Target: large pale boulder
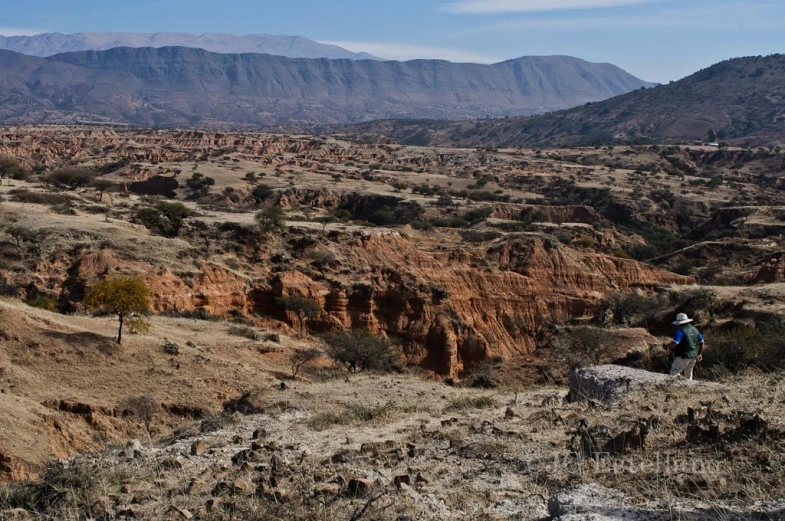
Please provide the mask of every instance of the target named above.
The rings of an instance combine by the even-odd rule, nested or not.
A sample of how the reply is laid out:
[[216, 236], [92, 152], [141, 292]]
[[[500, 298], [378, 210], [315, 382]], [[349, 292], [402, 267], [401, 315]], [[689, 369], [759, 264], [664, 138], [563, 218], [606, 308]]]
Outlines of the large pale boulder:
[[594, 367], [584, 368], [573, 371], [568, 377], [570, 390], [568, 397], [569, 401], [596, 400], [608, 402], [616, 401], [627, 394], [641, 389], [664, 385], [678, 386], [685, 385], [700, 387], [713, 387], [717, 385], [708, 382], [690, 381], [679, 377], [616, 365], [603, 365]]

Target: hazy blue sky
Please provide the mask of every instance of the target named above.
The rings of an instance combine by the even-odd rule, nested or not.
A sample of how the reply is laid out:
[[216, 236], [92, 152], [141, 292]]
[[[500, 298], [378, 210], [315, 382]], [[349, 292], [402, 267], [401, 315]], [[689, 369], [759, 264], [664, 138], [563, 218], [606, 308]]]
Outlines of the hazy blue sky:
[[37, 32], [221, 32], [237, 34], [262, 33], [299, 35], [392, 59], [441, 58], [459, 61], [493, 62], [525, 55], [565, 54], [599, 62], [611, 62], [646, 80], [663, 82], [678, 79], [708, 65], [729, 57], [785, 52], [785, 11], [782, 0], [290, 0], [286, 1], [241, 0], [0, 0], [0, 34], [10, 35]]

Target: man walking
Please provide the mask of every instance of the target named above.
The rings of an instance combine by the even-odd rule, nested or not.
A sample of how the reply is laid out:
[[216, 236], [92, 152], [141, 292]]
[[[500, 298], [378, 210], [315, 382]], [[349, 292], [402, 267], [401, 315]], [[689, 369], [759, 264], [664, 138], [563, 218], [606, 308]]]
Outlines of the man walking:
[[693, 380], [693, 371], [696, 364], [701, 361], [705, 345], [704, 339], [700, 332], [690, 324], [694, 321], [688, 318], [687, 314], [682, 313], [677, 316], [676, 321], [672, 323], [679, 328], [672, 342], [666, 345], [665, 349], [674, 351], [675, 357], [670, 373], [673, 377], [682, 375], [689, 380]]

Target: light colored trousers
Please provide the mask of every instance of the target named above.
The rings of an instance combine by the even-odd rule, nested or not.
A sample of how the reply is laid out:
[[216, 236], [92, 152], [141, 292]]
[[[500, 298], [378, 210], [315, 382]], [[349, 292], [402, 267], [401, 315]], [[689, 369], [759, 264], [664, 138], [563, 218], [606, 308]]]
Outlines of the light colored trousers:
[[670, 372], [671, 376], [677, 376], [682, 375], [689, 380], [693, 380], [693, 371], [696, 364], [698, 360], [692, 359], [687, 359], [679, 357], [676, 357], [674, 361]]

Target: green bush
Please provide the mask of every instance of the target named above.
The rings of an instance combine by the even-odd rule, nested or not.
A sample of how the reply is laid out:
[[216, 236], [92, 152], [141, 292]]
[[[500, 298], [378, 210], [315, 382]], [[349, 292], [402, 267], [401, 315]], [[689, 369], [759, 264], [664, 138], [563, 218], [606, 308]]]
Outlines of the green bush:
[[0, 156], [0, 176], [5, 179], [6, 178], [17, 180], [25, 180], [29, 178], [31, 174], [30, 170], [25, 167], [15, 160], [11, 158], [3, 156]]
[[53, 312], [58, 312], [57, 300], [53, 297], [40, 294], [26, 302], [29, 306]]
[[365, 330], [354, 329], [349, 331], [325, 334], [321, 337], [327, 346], [327, 355], [336, 363], [343, 366], [352, 373], [368, 370], [389, 371], [399, 368], [401, 361], [400, 351], [394, 343], [388, 339]]
[[267, 238], [271, 236], [279, 234], [286, 229], [285, 219], [285, 215], [283, 211], [280, 207], [275, 206], [265, 208], [257, 213], [255, 216], [255, 220], [259, 231], [262, 237]]
[[191, 210], [180, 202], [161, 202], [151, 208], [144, 208], [137, 211], [136, 216], [136, 220], [147, 228], [156, 232], [163, 236], [172, 238], [177, 237], [180, 233], [184, 224], [184, 220], [193, 214]]

